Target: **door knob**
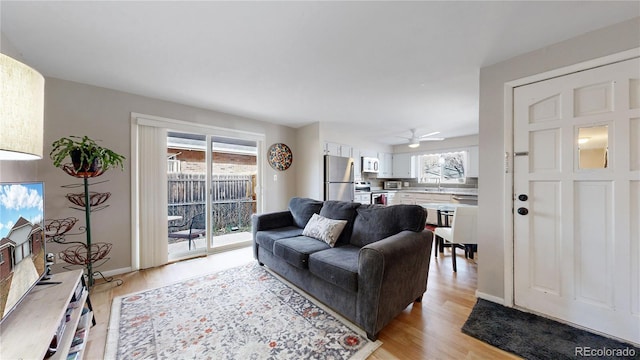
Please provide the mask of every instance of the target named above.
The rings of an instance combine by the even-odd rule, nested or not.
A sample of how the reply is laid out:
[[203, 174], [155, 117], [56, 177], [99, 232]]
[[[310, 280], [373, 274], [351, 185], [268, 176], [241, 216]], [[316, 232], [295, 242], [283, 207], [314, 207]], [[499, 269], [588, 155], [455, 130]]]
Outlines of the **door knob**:
[[528, 213], [528, 209], [523, 207], [521, 207], [517, 209], [518, 214], [523, 215], [527, 215]]
[[519, 196], [518, 194], [518, 199], [521, 201], [526, 201], [528, 200], [528, 196], [525, 194], [520, 194]]

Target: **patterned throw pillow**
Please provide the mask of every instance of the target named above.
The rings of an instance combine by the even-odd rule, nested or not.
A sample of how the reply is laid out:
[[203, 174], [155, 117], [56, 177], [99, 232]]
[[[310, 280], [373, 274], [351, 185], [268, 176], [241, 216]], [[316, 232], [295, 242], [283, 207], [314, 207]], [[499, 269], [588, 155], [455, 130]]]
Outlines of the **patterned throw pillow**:
[[325, 242], [332, 247], [334, 246], [348, 221], [344, 220], [335, 220], [324, 217], [314, 213], [305, 227], [302, 234], [305, 236], [311, 237]]

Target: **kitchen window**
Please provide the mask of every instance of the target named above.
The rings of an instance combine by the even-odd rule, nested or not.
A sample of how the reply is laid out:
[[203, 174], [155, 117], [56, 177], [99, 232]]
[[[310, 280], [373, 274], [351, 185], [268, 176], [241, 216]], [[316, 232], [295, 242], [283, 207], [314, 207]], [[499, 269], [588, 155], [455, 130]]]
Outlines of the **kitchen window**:
[[418, 156], [418, 167], [419, 171], [418, 178], [418, 183], [465, 183], [466, 175], [467, 160], [468, 156], [467, 151], [431, 154], [427, 154]]

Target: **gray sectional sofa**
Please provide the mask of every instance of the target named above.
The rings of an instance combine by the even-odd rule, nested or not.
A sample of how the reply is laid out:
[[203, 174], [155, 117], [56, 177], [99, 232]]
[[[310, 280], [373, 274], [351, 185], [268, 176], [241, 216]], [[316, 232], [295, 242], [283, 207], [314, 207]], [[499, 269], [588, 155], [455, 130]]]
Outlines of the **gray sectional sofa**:
[[[305, 198], [291, 198], [288, 211], [254, 215], [252, 219], [253, 244], [254, 256], [258, 261], [339, 313], [365, 330], [369, 339], [376, 340], [379, 331], [414, 301], [421, 301], [426, 288], [433, 237], [433, 232], [424, 229], [427, 211], [418, 205], [404, 205], [384, 206], [335, 201], [323, 202]], [[324, 240], [302, 235], [313, 214], [320, 214], [313, 219], [324, 218], [347, 221], [333, 248]]]

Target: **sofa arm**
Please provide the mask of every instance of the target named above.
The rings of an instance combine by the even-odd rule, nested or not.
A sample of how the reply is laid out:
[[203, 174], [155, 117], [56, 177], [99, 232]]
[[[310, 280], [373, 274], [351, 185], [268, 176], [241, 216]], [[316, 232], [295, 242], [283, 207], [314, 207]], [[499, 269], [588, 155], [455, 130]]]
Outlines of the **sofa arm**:
[[368, 245], [361, 248], [359, 253], [358, 270], [358, 297], [357, 322], [362, 325], [370, 338], [375, 339], [379, 331], [410, 304], [422, 296], [426, 289], [427, 280], [433, 237], [433, 233], [427, 229], [421, 232], [404, 231]]
[[287, 210], [283, 211], [260, 214], [253, 214], [251, 218], [252, 220], [252, 232], [255, 239], [255, 232], [260, 231], [267, 230], [294, 225], [293, 217], [291, 212]]

